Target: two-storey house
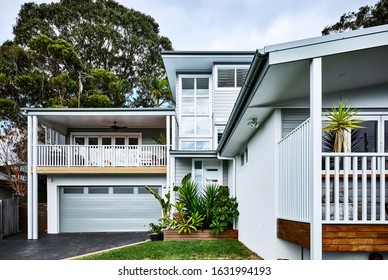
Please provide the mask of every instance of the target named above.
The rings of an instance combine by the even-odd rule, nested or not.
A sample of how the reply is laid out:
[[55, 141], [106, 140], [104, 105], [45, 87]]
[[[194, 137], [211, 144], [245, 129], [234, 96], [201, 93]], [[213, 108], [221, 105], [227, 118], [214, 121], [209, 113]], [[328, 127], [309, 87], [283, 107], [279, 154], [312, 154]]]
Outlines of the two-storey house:
[[[47, 175], [47, 232], [51, 234], [69, 232], [147, 231], [149, 222], [156, 222], [163, 215], [158, 202], [144, 187], [149, 186], [163, 196], [174, 184], [179, 184], [185, 174], [191, 173], [200, 187], [209, 183], [216, 184], [233, 185], [233, 172], [228, 171], [233, 166], [228, 160], [218, 157], [216, 151], [217, 146], [247, 72], [254, 53], [250, 52], [165, 52], [163, 56], [172, 90], [176, 103], [176, 109], [158, 108], [116, 109], [55, 109], [27, 108], [23, 109], [28, 121], [28, 239], [38, 239], [38, 175]], [[166, 143], [161, 145], [154, 141], [161, 133], [165, 135]]]

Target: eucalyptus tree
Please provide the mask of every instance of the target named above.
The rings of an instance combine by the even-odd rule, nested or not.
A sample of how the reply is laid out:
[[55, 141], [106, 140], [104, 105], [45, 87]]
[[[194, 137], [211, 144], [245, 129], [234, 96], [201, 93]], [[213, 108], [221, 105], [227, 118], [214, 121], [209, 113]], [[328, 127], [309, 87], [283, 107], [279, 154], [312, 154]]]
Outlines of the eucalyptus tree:
[[[65, 40], [71, 44], [83, 63], [85, 73], [89, 73], [94, 69], [103, 69], [116, 75], [119, 81], [121, 92], [129, 100], [134, 102], [128, 106], [152, 106], [152, 98], [149, 97], [150, 85], [144, 77], [152, 77], [163, 78], [165, 74], [161, 57], [161, 50], [172, 50], [172, 45], [168, 38], [159, 35], [159, 27], [153, 18], [140, 12], [125, 7], [112, 0], [62, 0], [57, 3], [43, 4], [27, 3], [21, 6], [16, 23], [14, 27], [15, 42], [23, 47], [27, 47], [31, 39], [39, 35], [44, 35], [54, 40], [61, 39]], [[84, 82], [86, 76], [81, 76]], [[115, 102], [115, 106], [122, 105]]]
[[344, 13], [340, 18], [338, 22], [332, 25], [325, 27], [322, 32], [323, 35], [327, 35], [332, 33], [336, 33], [345, 31], [381, 25], [388, 24], [388, 0], [379, 0], [374, 6], [370, 6], [366, 5], [359, 8], [358, 12], [352, 12]]

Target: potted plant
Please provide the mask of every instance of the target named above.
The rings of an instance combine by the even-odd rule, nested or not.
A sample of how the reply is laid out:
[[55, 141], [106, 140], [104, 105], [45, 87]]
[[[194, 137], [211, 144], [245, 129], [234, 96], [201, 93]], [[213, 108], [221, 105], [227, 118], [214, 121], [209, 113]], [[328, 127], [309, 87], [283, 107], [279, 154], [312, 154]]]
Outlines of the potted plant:
[[326, 116], [327, 120], [323, 122], [327, 126], [323, 127], [324, 134], [324, 138], [327, 142], [327, 136], [333, 140], [333, 152], [350, 152], [350, 147], [347, 134], [350, 134], [352, 129], [364, 128], [360, 125], [363, 121], [355, 116], [359, 111], [350, 106], [348, 107], [344, 101], [340, 101], [338, 107], [333, 107], [331, 111], [328, 111]]
[[148, 231], [149, 237], [151, 241], [159, 241], [163, 240], [163, 235], [162, 226], [163, 225], [159, 224], [150, 223], [149, 225], [149, 229]]
[[[357, 141], [354, 136], [356, 136], [359, 131], [352, 133], [355, 129], [364, 128], [360, 125], [363, 121], [356, 117], [358, 110], [346, 105], [346, 102], [340, 101], [337, 107], [333, 106], [332, 110], [327, 112], [326, 118], [328, 119], [323, 122], [326, 126], [323, 127], [324, 134], [323, 135], [323, 144], [327, 151], [338, 153], [345, 152], [352, 152], [352, 143]], [[334, 190], [330, 195], [330, 219], [334, 219]], [[344, 204], [342, 200], [339, 206], [339, 218], [344, 219]], [[325, 218], [326, 207], [323, 204], [322, 213], [322, 218]], [[350, 218], [354, 207], [349, 204], [349, 216]], [[325, 202], [325, 197], [322, 197], [322, 202]]]

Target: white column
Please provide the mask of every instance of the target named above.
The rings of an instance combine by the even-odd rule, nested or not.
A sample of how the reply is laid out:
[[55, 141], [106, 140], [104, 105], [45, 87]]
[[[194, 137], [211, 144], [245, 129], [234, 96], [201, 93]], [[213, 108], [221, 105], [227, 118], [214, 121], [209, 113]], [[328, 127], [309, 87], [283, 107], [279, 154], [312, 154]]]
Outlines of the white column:
[[176, 150], [176, 118], [175, 116], [171, 116], [171, 128], [172, 132], [171, 139], [172, 146], [172, 150]]
[[322, 226], [321, 213], [322, 209], [321, 196], [321, 187], [322, 183], [321, 172], [322, 131], [322, 58], [314, 58], [311, 63], [310, 68], [310, 120], [311, 124], [310, 139], [310, 158], [311, 162], [310, 179], [311, 192], [310, 197], [310, 210], [311, 215], [310, 220], [310, 251], [311, 259], [316, 260], [322, 260]]
[[33, 116], [32, 119], [32, 130], [33, 134], [32, 139], [32, 239], [38, 239], [38, 176], [37, 172], [38, 154], [38, 121], [37, 116]]
[[[174, 157], [170, 157], [170, 171], [171, 169], [170, 176], [170, 202], [173, 204], [175, 204], [175, 195], [173, 191], [173, 186], [174, 186], [176, 182], [175, 183], [176, 162], [176, 158]], [[174, 115], [172, 116], [171, 117], [171, 144], [172, 150], [176, 150], [176, 116]]]
[[27, 137], [28, 135], [27, 144], [27, 161], [28, 165], [27, 184], [27, 216], [28, 214], [27, 225], [28, 239], [32, 239], [33, 237], [33, 229], [32, 225], [33, 215], [32, 206], [33, 202], [33, 187], [32, 170], [33, 166], [32, 161], [32, 137], [33, 139], [32, 130], [32, 116], [28, 116], [27, 119]]
[[170, 164], [170, 159], [171, 133], [171, 118], [170, 116], [166, 116], [166, 143], [167, 147], [166, 156], [166, 161], [167, 179], [166, 177], [167, 183], [167, 189], [172, 193], [172, 189], [170, 182], [171, 175]]

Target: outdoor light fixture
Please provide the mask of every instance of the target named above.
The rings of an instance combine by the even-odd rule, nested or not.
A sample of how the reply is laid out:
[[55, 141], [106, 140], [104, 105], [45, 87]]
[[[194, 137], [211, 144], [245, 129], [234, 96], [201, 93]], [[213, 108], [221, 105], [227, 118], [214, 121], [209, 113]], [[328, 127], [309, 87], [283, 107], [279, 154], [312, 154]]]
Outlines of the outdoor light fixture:
[[258, 128], [259, 124], [257, 118], [254, 118], [250, 119], [247, 123], [248, 125], [254, 128]]

